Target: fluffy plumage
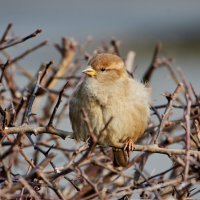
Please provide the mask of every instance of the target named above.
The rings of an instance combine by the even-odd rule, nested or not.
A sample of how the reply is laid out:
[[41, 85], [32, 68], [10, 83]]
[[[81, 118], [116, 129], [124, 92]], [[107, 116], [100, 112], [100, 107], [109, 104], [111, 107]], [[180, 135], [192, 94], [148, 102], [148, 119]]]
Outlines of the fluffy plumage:
[[[73, 131], [76, 139], [85, 141], [88, 137], [88, 133], [86, 125], [82, 118], [81, 111], [80, 113], [81, 108], [85, 108], [95, 133], [98, 137], [98, 143], [104, 145], [108, 145], [116, 147], [120, 144], [125, 144], [131, 140], [134, 143], [141, 137], [147, 125], [149, 116], [149, 108], [150, 92], [143, 84], [131, 78], [126, 71], [124, 64], [121, 58], [115, 55], [106, 53], [98, 54], [91, 59], [88, 64], [89, 68], [83, 71], [86, 75], [82, 81], [78, 85], [72, 95], [69, 106], [69, 113]], [[116, 149], [114, 151], [114, 160], [117, 165], [124, 166], [128, 164], [127, 154], [124, 150]], [[102, 129], [103, 129], [112, 116], [113, 118], [107, 128], [102, 133]]]

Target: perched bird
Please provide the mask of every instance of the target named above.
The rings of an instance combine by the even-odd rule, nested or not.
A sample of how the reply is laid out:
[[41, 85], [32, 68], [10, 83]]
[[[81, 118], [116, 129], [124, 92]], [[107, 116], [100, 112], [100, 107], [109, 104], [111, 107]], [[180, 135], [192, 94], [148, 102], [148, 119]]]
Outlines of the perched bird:
[[[88, 64], [89, 68], [88, 68], [82, 72], [86, 75], [82, 81], [77, 86], [71, 98], [69, 105], [69, 114], [75, 139], [84, 141], [89, 137], [88, 133], [88, 129], [84, 121], [81, 113], [81, 109], [85, 110], [88, 116], [91, 125], [97, 137], [99, 144], [104, 145], [112, 146], [114, 155], [114, 164], [118, 166], [128, 166], [128, 156], [127, 151], [132, 150], [133, 145], [142, 135], [147, 125], [150, 111], [149, 107], [150, 95], [149, 89], [143, 84], [133, 79], [127, 72], [122, 59], [116, 55], [105, 53], [101, 53], [93, 57]], [[112, 117], [112, 119], [106, 128], [104, 127]], [[124, 146], [124, 149], [116, 148], [120, 146]]]

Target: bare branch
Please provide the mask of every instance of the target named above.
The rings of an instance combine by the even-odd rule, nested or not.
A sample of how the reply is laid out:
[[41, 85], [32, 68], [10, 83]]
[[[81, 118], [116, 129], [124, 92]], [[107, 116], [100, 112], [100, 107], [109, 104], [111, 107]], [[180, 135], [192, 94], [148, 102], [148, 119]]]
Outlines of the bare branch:
[[0, 47], [0, 51], [5, 49], [16, 45], [24, 42], [27, 40], [36, 36], [43, 31], [41, 29], [37, 29], [36, 31], [25, 37], [17, 41], [15, 41], [2, 47]]
[[13, 25], [12, 23], [9, 23], [5, 31], [0, 40], [0, 45], [6, 41], [6, 38]]
[[52, 126], [53, 125], [53, 121], [57, 110], [61, 102], [62, 96], [65, 90], [68, 85], [68, 82], [65, 83], [67, 84], [65, 84], [60, 92], [58, 100], [55, 106], [52, 114], [50, 118], [49, 122], [47, 126]]
[[155, 69], [156, 69], [156, 67], [155, 63], [161, 47], [161, 44], [159, 43], [157, 44], [156, 44], [153, 55], [151, 63], [148, 69], [144, 75], [143, 77], [143, 81], [144, 83], [149, 82]]

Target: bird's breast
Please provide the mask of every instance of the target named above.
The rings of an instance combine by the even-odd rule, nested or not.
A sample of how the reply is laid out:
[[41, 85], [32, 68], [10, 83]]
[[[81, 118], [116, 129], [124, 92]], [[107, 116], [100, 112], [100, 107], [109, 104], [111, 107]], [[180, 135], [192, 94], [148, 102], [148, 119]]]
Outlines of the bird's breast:
[[[74, 98], [78, 99], [74, 105], [77, 109], [84, 108], [88, 116], [91, 126], [98, 138], [98, 143], [106, 145], [110, 145], [114, 146], [120, 142], [125, 142], [128, 137], [136, 141], [138, 137], [142, 134], [147, 124], [149, 113], [149, 107], [148, 102], [140, 94], [139, 90], [143, 89], [142, 94], [146, 92], [143, 87], [138, 86], [135, 90], [131, 89], [131, 92], [127, 89], [128, 85], [122, 87], [122, 84], [115, 85], [115, 87], [105, 87], [100, 85], [92, 80], [84, 82], [80, 87], [76, 93]], [[72, 123], [73, 128], [78, 136], [82, 140], [86, 140], [88, 137], [88, 130], [86, 125], [82, 118], [80, 112], [75, 115], [72, 110], [72, 117], [75, 116], [74, 119], [79, 121], [79, 123]], [[110, 121], [111, 117], [113, 119]], [[104, 127], [108, 124], [106, 128]]]

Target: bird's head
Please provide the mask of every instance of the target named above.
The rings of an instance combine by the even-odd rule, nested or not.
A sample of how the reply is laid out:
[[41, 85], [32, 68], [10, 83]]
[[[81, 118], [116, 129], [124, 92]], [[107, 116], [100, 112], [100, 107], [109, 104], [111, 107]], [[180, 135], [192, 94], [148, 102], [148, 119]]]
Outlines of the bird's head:
[[100, 53], [102, 54], [98, 54], [91, 59], [88, 64], [89, 67], [82, 72], [84, 73], [91, 78], [97, 79], [100, 83], [101, 82], [107, 83], [111, 81], [112, 82], [118, 79], [127, 74], [126, 71], [123, 60], [119, 57], [116, 55], [108, 53]]

